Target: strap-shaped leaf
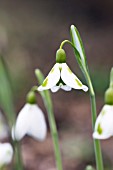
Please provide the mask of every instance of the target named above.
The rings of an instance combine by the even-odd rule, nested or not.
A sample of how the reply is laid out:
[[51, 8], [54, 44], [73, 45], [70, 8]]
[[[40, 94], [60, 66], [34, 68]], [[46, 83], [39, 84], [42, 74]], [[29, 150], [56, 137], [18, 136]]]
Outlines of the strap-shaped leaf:
[[12, 92], [11, 84], [9, 76], [9, 73], [5, 62], [3, 57], [1, 55], [0, 58], [0, 105], [1, 107], [4, 111], [7, 117], [8, 121], [11, 127], [15, 116], [14, 113], [13, 99]]
[[75, 48], [74, 49], [75, 54], [78, 62], [81, 68], [81, 65], [83, 67], [87, 67], [86, 60], [85, 52], [84, 49], [82, 41], [79, 33], [77, 29], [74, 25], [71, 25], [70, 31], [71, 35], [72, 42]]

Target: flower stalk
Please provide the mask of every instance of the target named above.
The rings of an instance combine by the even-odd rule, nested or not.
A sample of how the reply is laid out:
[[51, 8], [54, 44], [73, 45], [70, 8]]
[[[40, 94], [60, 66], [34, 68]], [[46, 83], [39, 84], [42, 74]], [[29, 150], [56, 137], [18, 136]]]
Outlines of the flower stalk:
[[[94, 130], [94, 128], [97, 115], [96, 110], [96, 105], [95, 94], [91, 80], [89, 73], [88, 66], [87, 67], [87, 62], [85, 53], [82, 41], [78, 31], [74, 25], [72, 25], [71, 28], [71, 33], [72, 43], [74, 47], [74, 50], [75, 56], [80, 67], [84, 75], [88, 85], [89, 89], [91, 105], [92, 119], [92, 126]], [[103, 161], [102, 157], [101, 148], [99, 140], [95, 139], [94, 140], [94, 146], [96, 162], [97, 170], [103, 170]]]
[[[55, 120], [53, 109], [52, 102], [50, 94], [48, 90], [44, 91], [41, 91], [40, 93], [42, 97], [44, 103], [47, 110], [48, 116], [50, 127], [52, 137], [54, 148], [55, 157], [56, 161], [57, 170], [63, 170], [61, 156], [59, 144], [58, 134]], [[38, 69], [36, 69], [35, 72], [35, 74], [38, 80], [39, 84], [42, 84], [43, 80], [44, 82], [44, 77], [40, 70]]]

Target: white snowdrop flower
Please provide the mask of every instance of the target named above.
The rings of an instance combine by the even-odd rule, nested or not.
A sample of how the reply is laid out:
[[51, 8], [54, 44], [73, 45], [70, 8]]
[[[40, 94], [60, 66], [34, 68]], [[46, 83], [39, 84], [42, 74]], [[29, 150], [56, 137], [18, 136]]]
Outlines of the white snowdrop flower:
[[17, 118], [15, 126], [12, 129], [12, 136], [13, 140], [17, 140], [17, 141], [22, 139], [25, 135], [28, 135], [36, 139], [36, 140], [43, 141], [45, 139], [47, 131], [46, 123], [44, 115], [40, 108], [39, 108], [37, 104], [33, 104], [27, 103], [22, 109], [19, 113]]
[[112, 136], [113, 136], [113, 105], [104, 105], [104, 106], [101, 111], [98, 117], [97, 118], [95, 125], [94, 133], [93, 134], [93, 138], [98, 139], [106, 139]]
[[10, 143], [0, 143], [0, 168], [4, 166], [5, 165], [9, 164], [12, 160], [13, 154], [13, 149]]
[[87, 86], [82, 84], [82, 83], [77, 77], [70, 69], [66, 63], [66, 55], [64, 50], [63, 49], [59, 49], [56, 54], [56, 62], [57, 62], [53, 67], [49, 73], [48, 75], [43, 82], [41, 86], [38, 87], [38, 90], [41, 91], [51, 89], [52, 92], [57, 92], [60, 88], [66, 91], [70, 91], [72, 88], [75, 89], [81, 89], [86, 92], [88, 89], [88, 87]]
[[6, 123], [2, 113], [0, 111], [0, 138], [1, 140], [8, 137], [9, 133], [9, 129]]

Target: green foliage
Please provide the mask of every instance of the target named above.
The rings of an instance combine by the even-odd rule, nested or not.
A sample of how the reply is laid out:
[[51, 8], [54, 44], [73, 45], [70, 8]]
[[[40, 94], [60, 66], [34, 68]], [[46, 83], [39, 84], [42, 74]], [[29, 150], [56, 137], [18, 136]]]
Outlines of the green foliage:
[[14, 113], [13, 98], [11, 84], [8, 71], [6, 64], [3, 57], [1, 55], [0, 58], [0, 105], [1, 107], [4, 111], [6, 115], [10, 126], [12, 126], [14, 119]]

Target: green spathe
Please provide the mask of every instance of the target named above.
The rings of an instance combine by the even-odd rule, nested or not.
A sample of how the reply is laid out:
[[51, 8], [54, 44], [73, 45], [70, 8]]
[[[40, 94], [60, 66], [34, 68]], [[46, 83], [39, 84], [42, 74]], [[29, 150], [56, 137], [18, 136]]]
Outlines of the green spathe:
[[26, 101], [27, 99], [27, 103], [32, 104], [36, 104], [36, 97], [35, 92], [31, 91], [27, 94]]
[[58, 49], [56, 53], [56, 62], [59, 63], [66, 63], [66, 54], [64, 50], [62, 49]]
[[113, 88], [111, 87], [110, 87], [106, 90], [105, 95], [105, 103], [111, 105], [113, 105]]

